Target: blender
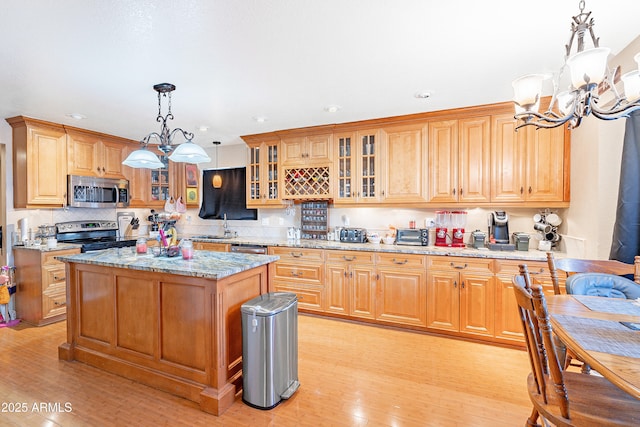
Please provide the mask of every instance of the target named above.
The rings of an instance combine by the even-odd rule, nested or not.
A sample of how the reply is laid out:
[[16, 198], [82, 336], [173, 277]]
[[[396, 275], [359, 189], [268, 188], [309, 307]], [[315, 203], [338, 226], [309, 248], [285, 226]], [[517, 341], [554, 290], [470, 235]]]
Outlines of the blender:
[[436, 217], [435, 221], [436, 227], [436, 233], [435, 246], [450, 246], [447, 242], [447, 237], [448, 229], [450, 225], [451, 217], [451, 211], [435, 211]]
[[465, 247], [466, 245], [464, 242], [464, 235], [467, 218], [467, 211], [452, 211], [451, 214], [452, 240], [451, 247]]

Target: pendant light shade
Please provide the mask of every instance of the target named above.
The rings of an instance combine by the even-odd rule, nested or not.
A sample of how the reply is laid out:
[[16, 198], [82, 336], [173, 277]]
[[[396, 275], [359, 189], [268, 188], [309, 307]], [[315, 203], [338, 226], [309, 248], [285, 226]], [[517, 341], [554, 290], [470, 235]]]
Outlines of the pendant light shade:
[[182, 162], [191, 163], [195, 164], [200, 163], [210, 162], [211, 160], [202, 147], [199, 146], [191, 141], [188, 141], [177, 146], [169, 157], [169, 159], [175, 162]]
[[[214, 188], [218, 189], [222, 187], [222, 178], [220, 174], [216, 173], [213, 177], [212, 180], [212, 184]], [[222, 143], [219, 141], [213, 141], [213, 143], [216, 149], [216, 170], [218, 167], [218, 146]]]
[[155, 154], [147, 150], [146, 146], [133, 152], [122, 162], [123, 165], [135, 168], [158, 169], [165, 166], [159, 159]]

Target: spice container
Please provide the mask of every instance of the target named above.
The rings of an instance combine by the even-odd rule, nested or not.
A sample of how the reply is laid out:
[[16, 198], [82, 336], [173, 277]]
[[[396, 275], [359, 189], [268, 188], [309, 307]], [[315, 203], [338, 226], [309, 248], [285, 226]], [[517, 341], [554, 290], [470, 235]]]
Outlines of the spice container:
[[144, 238], [138, 238], [136, 242], [136, 253], [141, 254], [146, 254], [147, 252], [147, 240]]

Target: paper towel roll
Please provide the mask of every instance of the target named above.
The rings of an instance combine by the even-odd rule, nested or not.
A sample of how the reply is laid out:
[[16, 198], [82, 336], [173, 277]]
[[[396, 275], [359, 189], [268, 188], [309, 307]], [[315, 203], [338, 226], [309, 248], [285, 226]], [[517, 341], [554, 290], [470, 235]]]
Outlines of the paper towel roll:
[[29, 230], [28, 219], [26, 216], [25, 218], [19, 219], [18, 222], [18, 226], [21, 232], [21, 241], [24, 241], [29, 239]]

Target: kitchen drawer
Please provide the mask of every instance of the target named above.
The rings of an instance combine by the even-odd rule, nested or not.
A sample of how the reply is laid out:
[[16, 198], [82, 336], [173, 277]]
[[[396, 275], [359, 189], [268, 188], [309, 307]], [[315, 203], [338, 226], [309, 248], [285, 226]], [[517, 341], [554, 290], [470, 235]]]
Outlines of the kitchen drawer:
[[272, 291], [277, 292], [290, 292], [296, 294], [298, 301], [298, 308], [319, 311], [323, 310], [323, 286], [304, 285], [295, 283], [289, 283], [281, 281], [273, 281], [272, 284], [273, 288]]
[[42, 294], [42, 316], [44, 319], [64, 314], [66, 313], [66, 284], [63, 282], [49, 286]]
[[313, 265], [299, 264], [285, 263], [278, 261], [272, 265], [272, 279], [276, 280], [279, 279], [283, 279], [317, 283], [320, 284], [322, 283], [324, 269], [322, 265]]
[[519, 274], [519, 265], [523, 264], [527, 265], [530, 274], [538, 275], [550, 275], [547, 261], [538, 261], [516, 260], [495, 260], [495, 273], [504, 274]]
[[42, 253], [42, 265], [59, 265], [64, 266], [64, 263], [54, 258], [60, 256], [71, 255], [80, 253], [80, 248], [76, 249], [71, 249], [48, 251]]
[[370, 252], [358, 251], [338, 251], [330, 250], [326, 252], [326, 261], [333, 263], [345, 263], [372, 264], [374, 263], [374, 253]]
[[379, 266], [390, 266], [408, 268], [419, 268], [424, 269], [426, 266], [427, 257], [424, 255], [393, 253], [376, 254], [376, 264]]
[[436, 256], [428, 256], [428, 269], [432, 270], [470, 272], [492, 274], [494, 261], [493, 259], [464, 257]]
[[320, 249], [307, 249], [301, 248], [279, 247], [269, 247], [268, 251], [270, 255], [276, 255], [280, 256], [280, 260], [292, 260], [296, 262], [324, 262], [324, 251]]
[[47, 289], [51, 284], [57, 283], [61, 283], [64, 285], [66, 281], [66, 275], [64, 265], [56, 266], [58, 265], [44, 265], [43, 268], [43, 284], [42, 282], [43, 289]]

